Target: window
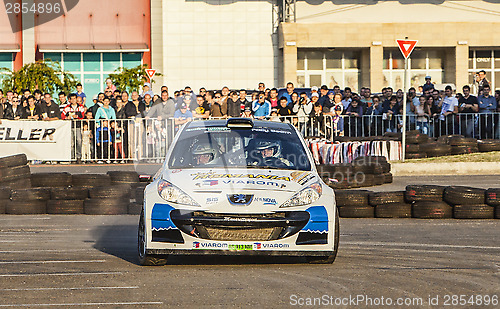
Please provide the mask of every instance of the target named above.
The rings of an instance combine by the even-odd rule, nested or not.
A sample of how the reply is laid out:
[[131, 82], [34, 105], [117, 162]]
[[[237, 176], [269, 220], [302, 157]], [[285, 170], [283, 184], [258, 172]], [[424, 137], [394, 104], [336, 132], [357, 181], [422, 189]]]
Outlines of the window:
[[[0, 53], [0, 68], [6, 68], [10, 70], [13, 70], [13, 53]], [[0, 75], [0, 89], [1, 89], [3, 81], [3, 75]]]
[[319, 49], [317, 50], [299, 49], [297, 55], [297, 81], [298, 87], [308, 87], [326, 85], [331, 89], [337, 84], [342, 88], [349, 87], [356, 93], [359, 88], [359, 81], [361, 54], [361, 50], [349, 49]]
[[473, 94], [478, 92], [477, 85], [475, 79], [475, 75], [478, 71], [483, 70], [486, 72], [486, 77], [490, 84], [492, 89], [496, 90], [500, 89], [500, 50], [471, 49], [469, 53], [469, 81]]
[[88, 98], [86, 102], [87, 107], [93, 105], [92, 98], [100, 92], [104, 90], [105, 84], [105, 80], [109, 74], [113, 72], [120, 67], [132, 68], [142, 64], [142, 53], [95, 53], [90, 52], [86, 53], [44, 53], [44, 59], [50, 59], [54, 61], [58, 61], [61, 65], [62, 69], [71, 73], [83, 84], [83, 90], [86, 94]]
[[[418, 87], [423, 85], [425, 82], [425, 76], [430, 75], [432, 78], [432, 82], [439, 84], [443, 82], [445, 54], [444, 50], [434, 50], [422, 48], [423, 49], [415, 49], [412, 53], [408, 61], [408, 66], [409, 70], [408, 75], [410, 87], [415, 87], [418, 92]], [[385, 48], [383, 56], [383, 65], [384, 87], [391, 87], [395, 90], [404, 88], [404, 59], [399, 49], [395, 48]]]

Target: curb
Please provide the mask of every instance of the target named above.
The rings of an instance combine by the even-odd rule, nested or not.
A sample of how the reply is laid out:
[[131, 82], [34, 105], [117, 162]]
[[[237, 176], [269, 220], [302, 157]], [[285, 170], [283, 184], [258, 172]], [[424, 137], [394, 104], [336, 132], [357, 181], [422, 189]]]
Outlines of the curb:
[[413, 176], [436, 175], [500, 175], [500, 162], [452, 162], [448, 163], [391, 163], [391, 173], [395, 176]]

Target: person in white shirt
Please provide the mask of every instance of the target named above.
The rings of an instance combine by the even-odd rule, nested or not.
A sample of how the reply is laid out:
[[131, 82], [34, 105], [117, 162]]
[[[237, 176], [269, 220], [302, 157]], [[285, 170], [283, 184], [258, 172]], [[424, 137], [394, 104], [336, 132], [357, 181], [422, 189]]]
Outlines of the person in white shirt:
[[459, 122], [453, 121], [453, 115], [458, 114], [458, 100], [453, 94], [452, 86], [445, 86], [445, 96], [444, 96], [440, 114], [439, 118], [440, 124], [440, 135], [450, 135], [454, 133], [454, 124]]

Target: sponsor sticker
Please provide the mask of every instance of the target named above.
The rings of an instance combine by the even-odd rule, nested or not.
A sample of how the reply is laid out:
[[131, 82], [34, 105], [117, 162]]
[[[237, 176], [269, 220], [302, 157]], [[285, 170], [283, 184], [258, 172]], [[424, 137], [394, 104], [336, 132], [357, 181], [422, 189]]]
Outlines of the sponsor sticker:
[[207, 205], [214, 204], [218, 203], [219, 199], [218, 201], [218, 197], [209, 197], [207, 198], [206, 199], [206, 203]]
[[193, 180], [206, 179], [235, 178], [244, 178], [259, 179], [272, 180], [276, 180], [291, 181], [290, 177], [286, 176], [275, 175], [269, 174], [248, 174], [244, 173], [240, 174], [218, 173], [212, 172], [197, 172], [190, 175], [193, 176]]
[[240, 251], [260, 250], [265, 249], [273, 249], [271, 250], [289, 248], [290, 246], [289, 244], [275, 243], [277, 244], [268, 243], [264, 243], [242, 244], [233, 244], [223, 243], [201, 242], [193, 242], [193, 249], [220, 249]]
[[301, 185], [305, 184], [306, 183], [313, 178], [314, 178], [314, 174], [313, 174], [310, 172], [301, 171], [291, 172], [291, 177], [293, 180]]
[[254, 199], [257, 202], [262, 202], [264, 206], [265, 205], [277, 205], [277, 203], [276, 199], [267, 197], [258, 197]]
[[204, 180], [195, 184], [197, 187], [208, 186], [215, 186], [219, 184], [219, 181], [217, 180]]
[[223, 180], [222, 183], [227, 184], [246, 185], [244, 184], [251, 185], [258, 185], [275, 186], [279, 188], [285, 188], [286, 186], [286, 184], [281, 184], [276, 182], [270, 181], [263, 181], [245, 180], [247, 181], [241, 180]]

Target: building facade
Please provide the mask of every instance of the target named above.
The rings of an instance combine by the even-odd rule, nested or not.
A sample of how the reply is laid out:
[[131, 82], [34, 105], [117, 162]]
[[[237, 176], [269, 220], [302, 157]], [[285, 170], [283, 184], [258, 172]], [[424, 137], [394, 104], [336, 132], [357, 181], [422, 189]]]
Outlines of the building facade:
[[[81, 81], [87, 94], [94, 94], [103, 90], [105, 78], [119, 67], [129, 67], [146, 64], [164, 75], [155, 77], [153, 90], [157, 91], [162, 84], [176, 90], [188, 85], [194, 88], [218, 89], [222, 87], [254, 89], [260, 81], [268, 87], [282, 87], [290, 80], [298, 86], [338, 85], [358, 91], [361, 86], [369, 86], [376, 92], [385, 86], [403, 88], [404, 61], [395, 40], [407, 38], [419, 41], [409, 61], [409, 78], [411, 87], [423, 84], [425, 76], [430, 75], [436, 84], [473, 85], [475, 71], [484, 70], [494, 89], [500, 89], [500, 38], [496, 35], [500, 25], [500, 4], [497, 0], [417, 1], [381, 0], [327, 1], [319, 0], [297, 1], [295, 5], [295, 21], [281, 22], [278, 10], [281, 6], [276, 1], [224, 0], [96, 0], [72, 1], [75, 6], [69, 9], [70, 1], [66, 0], [63, 14], [50, 19], [34, 14], [8, 14], [0, 19], [0, 66], [15, 70], [32, 61], [49, 58], [60, 62], [64, 70], [74, 73]], [[36, 4], [44, 1], [28, 0]]]

